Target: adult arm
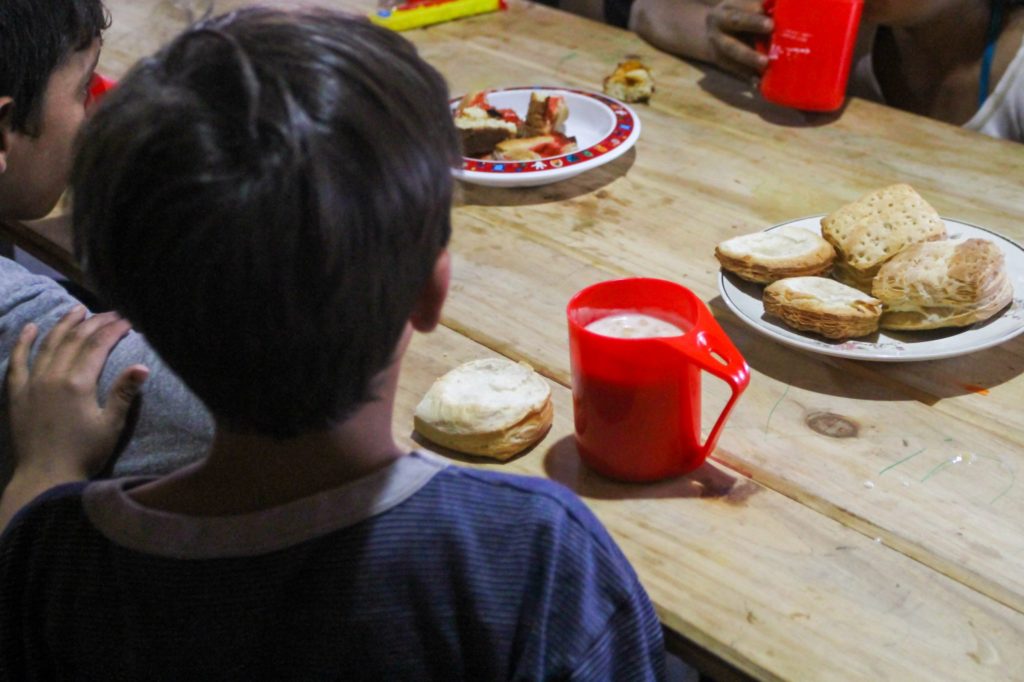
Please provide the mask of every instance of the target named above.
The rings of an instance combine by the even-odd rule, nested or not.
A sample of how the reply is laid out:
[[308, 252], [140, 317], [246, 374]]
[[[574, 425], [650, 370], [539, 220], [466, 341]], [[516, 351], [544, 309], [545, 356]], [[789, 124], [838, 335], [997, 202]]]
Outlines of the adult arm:
[[761, 0], [635, 0], [630, 16], [629, 28], [654, 46], [678, 56], [707, 62], [740, 77], [747, 78], [759, 75], [767, 65], [767, 58], [752, 47], [752, 40], [758, 36], [769, 36], [773, 28], [772, 20], [763, 13]]
[[708, 38], [707, 21], [714, 4], [711, 0], [634, 0], [629, 21], [629, 28], [645, 40], [658, 48], [676, 55], [706, 62], [714, 62], [714, 55]]

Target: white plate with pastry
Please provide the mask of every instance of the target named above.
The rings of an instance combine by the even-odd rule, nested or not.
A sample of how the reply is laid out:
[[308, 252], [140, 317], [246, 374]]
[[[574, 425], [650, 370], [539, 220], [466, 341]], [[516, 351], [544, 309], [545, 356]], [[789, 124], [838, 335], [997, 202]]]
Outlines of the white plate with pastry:
[[[461, 169], [455, 172], [456, 177], [469, 183], [492, 187], [527, 187], [544, 185], [568, 179], [611, 162], [632, 148], [640, 134], [641, 126], [636, 113], [627, 105], [603, 94], [578, 89], [525, 86], [484, 91], [451, 100], [451, 108], [468, 156], [464, 156]], [[524, 123], [528, 129], [542, 108], [550, 118], [546, 125], [524, 132]], [[509, 147], [505, 158], [493, 153], [496, 143]], [[550, 100], [551, 108], [540, 107], [541, 100]], [[538, 110], [531, 109], [531, 101]]]
[[[763, 286], [743, 279], [723, 269], [719, 277], [719, 288], [726, 304], [742, 321], [761, 333], [785, 345], [827, 355], [860, 360], [895, 362], [932, 360], [958, 356], [985, 349], [1005, 342], [1024, 332], [1024, 248], [997, 233], [953, 219], [943, 218], [949, 240], [983, 239], [995, 245], [1005, 258], [1006, 272], [1014, 293], [1011, 302], [990, 318], [966, 327], [951, 327], [921, 331], [898, 331], [883, 329], [869, 336], [839, 341], [832, 341], [817, 334], [801, 332], [788, 326], [779, 318], [766, 314], [763, 299]], [[822, 215], [817, 215], [788, 222], [768, 228], [767, 232], [783, 229], [798, 228], [820, 235]]]

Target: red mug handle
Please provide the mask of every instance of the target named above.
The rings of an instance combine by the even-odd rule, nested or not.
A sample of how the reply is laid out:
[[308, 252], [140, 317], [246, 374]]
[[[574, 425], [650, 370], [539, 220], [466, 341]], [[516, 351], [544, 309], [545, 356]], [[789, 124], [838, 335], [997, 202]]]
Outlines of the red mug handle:
[[750, 370], [745, 360], [711, 314], [707, 310], [701, 317], [700, 325], [694, 333], [685, 335], [681, 342], [683, 352], [703, 370], [726, 382], [731, 390], [731, 396], [715, 423], [701, 449], [701, 459], [705, 461], [714, 449], [725, 422], [750, 380]]

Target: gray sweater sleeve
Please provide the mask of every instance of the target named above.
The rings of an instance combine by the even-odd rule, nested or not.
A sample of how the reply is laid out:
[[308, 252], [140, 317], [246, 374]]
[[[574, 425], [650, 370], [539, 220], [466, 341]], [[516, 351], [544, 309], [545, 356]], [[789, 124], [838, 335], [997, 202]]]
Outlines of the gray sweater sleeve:
[[[100, 382], [100, 396], [105, 396], [116, 377], [131, 364], [141, 363], [150, 368], [150, 375], [143, 388], [140, 408], [129, 442], [113, 464], [112, 475], [162, 474], [202, 458], [212, 439], [213, 423], [205, 408], [172, 371], [162, 362], [140, 334], [131, 331], [113, 350], [104, 368]], [[40, 338], [78, 301], [50, 278], [34, 275], [12, 260], [0, 257], [0, 378], [5, 377], [10, 353], [23, 326], [30, 321], [40, 326]], [[2, 390], [0, 400], [0, 486], [4, 485], [10, 476], [12, 465], [6, 390]]]

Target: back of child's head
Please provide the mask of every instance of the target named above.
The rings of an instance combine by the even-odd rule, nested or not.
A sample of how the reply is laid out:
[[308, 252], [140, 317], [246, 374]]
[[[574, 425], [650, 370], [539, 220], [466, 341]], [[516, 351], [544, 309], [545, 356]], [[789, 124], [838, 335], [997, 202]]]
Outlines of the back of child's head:
[[103, 295], [134, 324], [228, 430], [282, 437], [328, 428], [374, 397], [373, 378], [390, 365], [414, 305], [450, 235], [451, 170], [460, 158], [443, 79], [403, 37], [359, 19], [321, 10], [248, 9], [208, 21], [186, 32], [155, 56], [144, 60], [105, 98], [84, 130], [72, 180], [76, 247], [85, 269]]
[[109, 24], [102, 0], [3, 0], [0, 4], [0, 97], [11, 97], [13, 102], [8, 123], [11, 130], [36, 135], [38, 131], [44, 95], [51, 74], [75, 52], [88, 48]]

